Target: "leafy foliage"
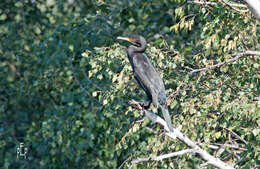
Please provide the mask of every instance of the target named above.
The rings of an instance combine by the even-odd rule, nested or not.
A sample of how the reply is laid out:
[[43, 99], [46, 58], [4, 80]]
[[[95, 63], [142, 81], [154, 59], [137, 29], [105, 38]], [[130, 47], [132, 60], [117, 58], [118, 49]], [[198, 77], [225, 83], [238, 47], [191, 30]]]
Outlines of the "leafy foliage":
[[[132, 109], [127, 102], [131, 99], [141, 100], [145, 97], [134, 81], [124, 47], [115, 41], [116, 36], [132, 33], [141, 34], [149, 40], [147, 54], [163, 78], [167, 89], [168, 103], [174, 125], [189, 137], [200, 144], [205, 150], [236, 167], [243, 168], [255, 168], [259, 160], [260, 120], [259, 101], [259, 57], [255, 56], [244, 57], [234, 62], [212, 70], [189, 74], [190, 70], [205, 67], [225, 61], [248, 49], [260, 51], [260, 28], [250, 13], [240, 13], [222, 3], [211, 6], [190, 4], [183, 0], [172, 0], [156, 2], [147, 0], [121, 1], [62, 1], [58, 0], [38, 1], [23, 0], [19, 1], [7, 0], [0, 5], [0, 35], [2, 43], [0, 45], [0, 86], [0, 165], [6, 168], [118, 168], [122, 163], [125, 168], [129, 167], [131, 161], [139, 157], [153, 156], [186, 149], [185, 145], [162, 134], [159, 126], [151, 124], [147, 121], [136, 123], [141, 117], [138, 111]], [[199, 158], [192, 155], [185, 155], [158, 162], [150, 162], [137, 165], [136, 168], [197, 168], [202, 162]], [[23, 141], [29, 149], [28, 160], [16, 159], [16, 147]], [[209, 147], [214, 144], [239, 146], [235, 149], [229, 146], [224, 147], [224, 151], [216, 151]]]

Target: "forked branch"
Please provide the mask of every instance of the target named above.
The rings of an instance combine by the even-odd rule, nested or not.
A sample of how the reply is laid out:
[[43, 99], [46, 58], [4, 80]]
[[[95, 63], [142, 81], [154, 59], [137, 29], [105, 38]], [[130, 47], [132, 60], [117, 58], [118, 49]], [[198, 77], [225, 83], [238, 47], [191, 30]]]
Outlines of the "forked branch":
[[188, 73], [191, 74], [202, 71], [206, 71], [217, 68], [218, 67], [220, 67], [228, 63], [231, 63], [245, 56], [256, 55], [260, 56], [260, 52], [258, 51], [246, 51], [242, 53], [235, 55], [237, 56], [233, 58], [217, 64], [207, 67], [199, 69], [196, 69], [188, 68], [192, 70]]
[[131, 162], [132, 164], [130, 168], [133, 168], [131, 167], [138, 163], [150, 161], [159, 161], [167, 158], [171, 158], [171, 157], [183, 155], [189, 153], [194, 153], [197, 151], [193, 149], [185, 149], [187, 150], [183, 150], [176, 152], [171, 153], [158, 156], [154, 157], [143, 158], [139, 158], [135, 160], [134, 160]]
[[[182, 151], [187, 152], [193, 152], [201, 157], [207, 164], [212, 165], [219, 168], [224, 169], [232, 169], [234, 168], [230, 166], [219, 159], [214, 157], [204, 150], [199, 147], [195, 142], [191, 140], [176, 128], [174, 128], [174, 132], [172, 133], [167, 133], [167, 135], [171, 138], [177, 138], [191, 148], [192, 149], [184, 150]], [[139, 102], [133, 100], [129, 102], [133, 107], [145, 112], [146, 117], [147, 117], [155, 123], [158, 123], [163, 126], [166, 131], [169, 132], [166, 122], [152, 111], [143, 109]], [[140, 159], [139, 159], [132, 161], [132, 165], [137, 164], [137, 163], [151, 160], [155, 160], [159, 159], [161, 160], [167, 158], [173, 157], [174, 155], [179, 154], [184, 154], [181, 150], [179, 153], [177, 152], [172, 156], [168, 155], [164, 156], [162, 156], [166, 158], [156, 157], [151, 157]]]

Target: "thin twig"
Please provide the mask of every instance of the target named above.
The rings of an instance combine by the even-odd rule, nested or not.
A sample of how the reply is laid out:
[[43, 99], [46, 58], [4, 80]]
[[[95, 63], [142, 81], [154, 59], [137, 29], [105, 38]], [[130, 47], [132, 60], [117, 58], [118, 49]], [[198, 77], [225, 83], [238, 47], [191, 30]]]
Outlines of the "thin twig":
[[200, 168], [203, 168], [209, 165], [207, 162], [202, 164], [201, 163]]
[[141, 162], [154, 161], [159, 161], [167, 158], [171, 158], [171, 157], [183, 155], [189, 153], [196, 153], [196, 149], [185, 149], [187, 150], [183, 150], [176, 152], [171, 153], [158, 156], [154, 157], [140, 158], [137, 159], [132, 161], [132, 163], [131, 161], [132, 165], [134, 165]]
[[207, 71], [215, 68], [220, 67], [228, 63], [231, 63], [241, 58], [242, 57], [252, 55], [259, 55], [260, 57], [260, 52], [258, 51], [245, 51], [245, 52], [238, 54], [237, 55], [237, 56], [233, 58], [220, 63], [218, 63], [218, 64], [203, 68], [199, 69], [195, 69], [189, 68], [193, 71], [191, 71], [188, 73], [191, 74], [202, 71]]
[[229, 3], [224, 0], [222, 0], [224, 4], [231, 8], [232, 9], [239, 13], [244, 13], [250, 11], [247, 9], [248, 10], [243, 10], [237, 9], [237, 8], [233, 6]]
[[[226, 147], [240, 151], [245, 151], [248, 149], [240, 147], [239, 147], [235, 145], [229, 144], [225, 144], [215, 143], [211, 143], [209, 146], [208, 144], [209, 148], [214, 149], [220, 149], [222, 147]], [[202, 143], [200, 143], [200, 145], [205, 145]]]
[[82, 91], [88, 95], [90, 98], [91, 96], [91, 95], [83, 86], [79, 81], [77, 77], [76, 76], [72, 62], [72, 59], [70, 59], [70, 69], [72, 72], [74, 78], [76, 82]]
[[229, 132], [235, 137], [240, 140], [245, 144], [247, 144], [249, 143], [237, 134], [231, 130], [227, 128], [223, 128]]
[[[196, 1], [187, 1], [187, 3], [193, 4], [208, 5], [217, 5], [217, 3], [215, 2], [210, 2]], [[226, 3], [230, 6], [235, 7], [247, 8], [247, 6], [243, 4], [233, 3]]]
[[118, 168], [118, 169], [122, 168], [127, 161], [129, 161], [129, 160], [132, 156], [131, 154]]
[[136, 123], [141, 123], [146, 119], [142, 118], [141, 120], [137, 120]]
[[217, 150], [221, 148], [222, 147], [226, 147], [230, 148], [234, 150], [241, 151], [239, 152], [243, 151], [246, 151], [247, 149], [242, 147], [236, 146], [238, 145], [228, 144], [213, 143], [208, 144], [202, 143], [197, 142], [196, 144], [203, 146], [207, 145], [210, 149]]
[[152, 129], [148, 127], [145, 127], [145, 129], [153, 133], [154, 134], [158, 134], [158, 132], [157, 132]]

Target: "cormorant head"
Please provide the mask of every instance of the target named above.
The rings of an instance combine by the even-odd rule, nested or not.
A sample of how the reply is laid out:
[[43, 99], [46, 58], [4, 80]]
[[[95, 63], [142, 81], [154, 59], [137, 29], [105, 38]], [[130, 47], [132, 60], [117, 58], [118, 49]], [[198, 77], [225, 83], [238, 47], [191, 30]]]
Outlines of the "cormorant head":
[[128, 37], [122, 37], [120, 36], [116, 38], [119, 40], [124, 40], [129, 42], [133, 45], [137, 47], [146, 47], [146, 40], [144, 39], [145, 38], [139, 35], [132, 35]]

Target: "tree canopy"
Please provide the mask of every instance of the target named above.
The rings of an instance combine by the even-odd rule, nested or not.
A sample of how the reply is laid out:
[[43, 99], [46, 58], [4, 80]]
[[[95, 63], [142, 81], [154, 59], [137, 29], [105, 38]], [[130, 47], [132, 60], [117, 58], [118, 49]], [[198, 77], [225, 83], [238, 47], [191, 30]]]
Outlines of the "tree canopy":
[[[164, 80], [168, 101], [168, 106], [174, 127], [180, 130], [203, 149], [233, 167], [246, 169], [259, 167], [260, 113], [259, 101], [260, 89], [260, 28], [259, 23], [243, 1], [220, 0], [202, 1], [168, 0], [157, 1], [147, 0], [91, 0], [46, 0], [6, 0], [0, 4], [0, 94], [0, 166], [5, 169], [12, 168], [129, 168], [134, 159], [157, 156], [187, 149], [187, 145], [179, 141], [167, 137], [162, 127], [147, 120], [140, 122], [142, 115], [139, 111], [132, 108], [129, 103], [130, 99], [143, 100], [146, 95], [139, 88], [134, 79], [124, 46], [116, 41], [116, 37], [121, 35], [140, 34], [146, 38], [148, 43], [147, 54]], [[199, 168], [204, 162], [201, 158], [192, 154], [186, 154], [159, 161], [152, 161], [135, 164], [133, 168]], [[22, 141], [28, 149], [27, 159], [17, 157], [17, 148]], [[204, 168], [213, 168], [209, 164]]]

